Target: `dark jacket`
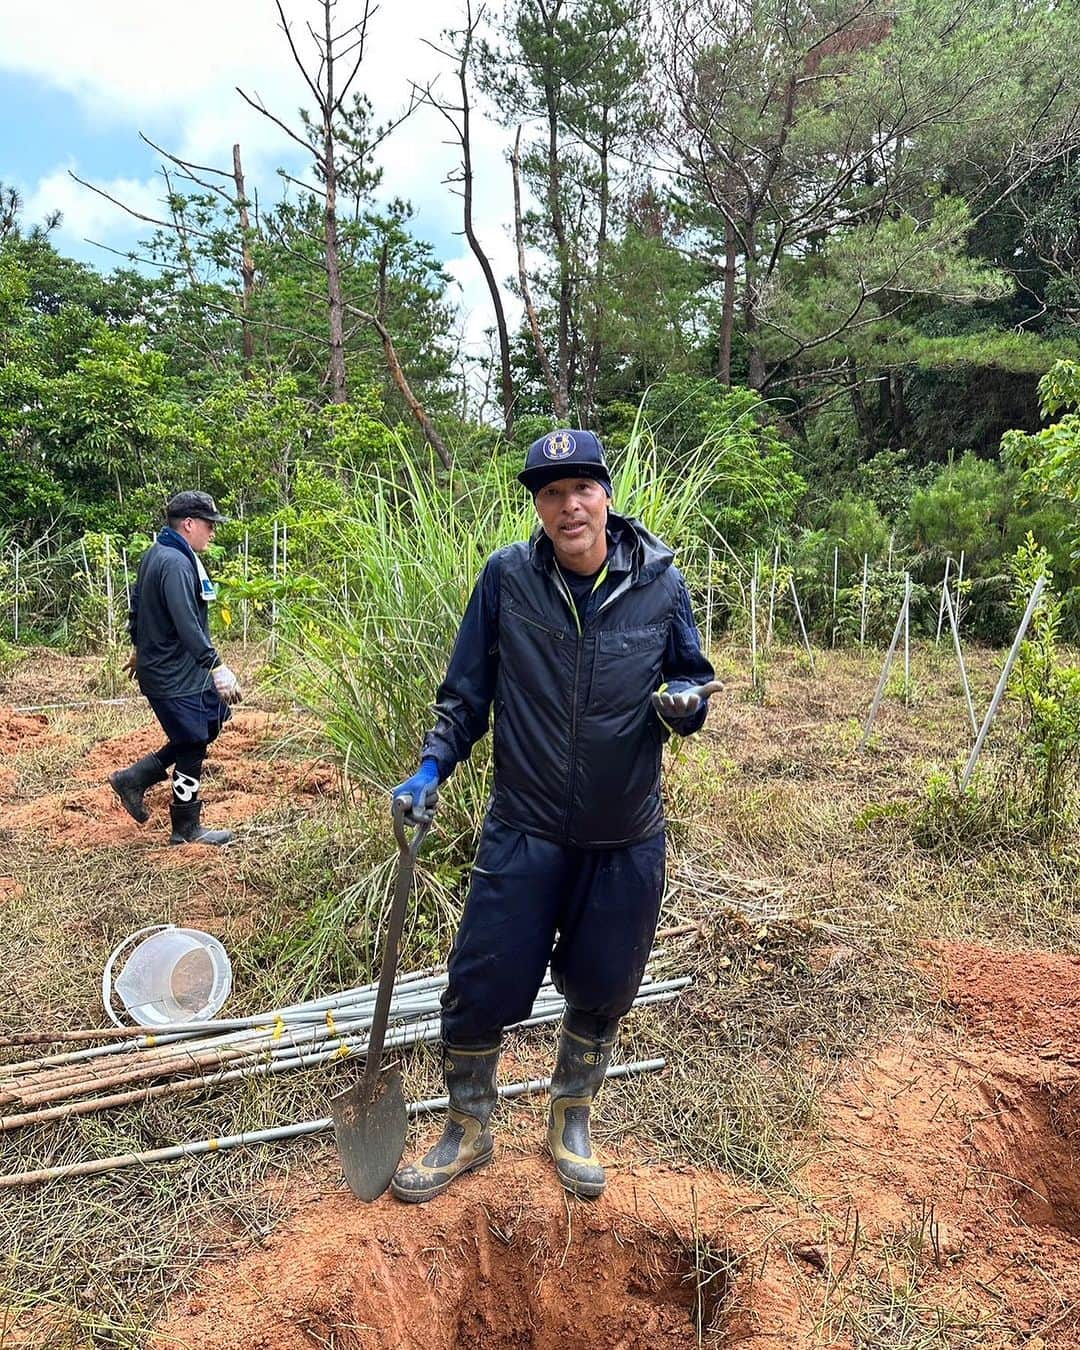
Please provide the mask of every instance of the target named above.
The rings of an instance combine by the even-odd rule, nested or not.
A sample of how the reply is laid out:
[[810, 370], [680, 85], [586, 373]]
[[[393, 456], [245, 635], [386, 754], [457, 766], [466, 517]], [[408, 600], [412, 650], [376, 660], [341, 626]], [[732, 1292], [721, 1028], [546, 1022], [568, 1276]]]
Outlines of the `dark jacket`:
[[222, 661], [211, 641], [207, 600], [203, 594], [194, 552], [181, 536], [166, 526], [141, 560], [129, 614], [129, 633], [137, 654], [137, 674], [141, 692], [149, 698], [175, 698], [201, 693], [212, 687], [211, 671]]
[[[606, 568], [580, 619], [557, 567], [550, 541], [539, 529], [529, 542], [503, 547], [489, 558], [470, 600], [436, 704], [437, 723], [424, 741], [422, 756], [436, 759], [442, 781], [487, 729], [490, 708], [494, 707], [494, 785], [490, 811], [497, 819], [524, 832], [579, 847], [620, 847], [657, 835], [664, 823], [660, 792], [661, 749], [670, 732], [651, 707], [650, 694], [665, 682], [673, 689], [710, 681], [714, 673], [701, 648], [685, 584], [667, 547], [636, 521], [608, 514], [609, 552]], [[682, 735], [697, 730], [705, 719], [705, 707], [673, 727]]]

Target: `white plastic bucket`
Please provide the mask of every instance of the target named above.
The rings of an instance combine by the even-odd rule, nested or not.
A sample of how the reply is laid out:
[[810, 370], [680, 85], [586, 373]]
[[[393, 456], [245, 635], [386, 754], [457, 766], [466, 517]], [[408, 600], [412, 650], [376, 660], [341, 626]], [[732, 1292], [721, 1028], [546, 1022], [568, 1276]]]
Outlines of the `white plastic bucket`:
[[[153, 1027], [209, 1020], [220, 1010], [231, 990], [232, 974], [228, 955], [218, 939], [198, 930], [165, 926], [142, 938], [128, 958], [113, 987], [131, 1019], [139, 1025]], [[142, 934], [134, 934], [114, 953], [114, 957], [130, 942]], [[112, 964], [111, 960], [105, 974], [107, 979]]]

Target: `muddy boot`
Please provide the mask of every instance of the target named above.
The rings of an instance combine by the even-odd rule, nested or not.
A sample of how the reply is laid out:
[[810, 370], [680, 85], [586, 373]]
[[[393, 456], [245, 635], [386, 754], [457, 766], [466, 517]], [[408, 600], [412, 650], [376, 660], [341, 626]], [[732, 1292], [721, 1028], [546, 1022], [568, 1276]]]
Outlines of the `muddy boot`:
[[493, 1157], [493, 1144], [489, 1121], [497, 1100], [496, 1075], [500, 1046], [482, 1050], [468, 1050], [445, 1046], [444, 1051], [444, 1075], [450, 1102], [441, 1138], [421, 1159], [399, 1170], [391, 1182], [392, 1193], [400, 1200], [414, 1203], [427, 1201], [444, 1191], [458, 1176], [485, 1165]]
[[145, 823], [150, 817], [144, 803], [144, 795], [148, 788], [166, 779], [167, 771], [155, 753], [150, 753], [125, 769], [119, 770], [110, 775], [108, 780], [124, 808], [138, 823]]
[[203, 828], [200, 823], [202, 804], [200, 800], [182, 802], [174, 799], [171, 804], [172, 833], [170, 839], [170, 844], [200, 843], [206, 845], [223, 845], [229, 843], [233, 837], [232, 831], [226, 830], [208, 830]]
[[590, 1107], [604, 1080], [615, 1042], [614, 1032], [606, 1039], [578, 1035], [569, 1029], [564, 1018], [551, 1085], [547, 1141], [561, 1183], [570, 1192], [580, 1197], [597, 1197], [603, 1192], [606, 1180], [603, 1168], [592, 1150], [589, 1131]]

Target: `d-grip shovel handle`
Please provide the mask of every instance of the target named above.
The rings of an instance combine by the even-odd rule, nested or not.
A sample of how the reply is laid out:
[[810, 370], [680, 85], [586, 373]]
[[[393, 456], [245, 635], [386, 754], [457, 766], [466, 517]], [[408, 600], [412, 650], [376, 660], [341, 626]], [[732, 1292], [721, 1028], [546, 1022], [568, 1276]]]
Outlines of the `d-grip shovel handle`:
[[410, 838], [406, 829], [406, 812], [411, 808], [404, 798], [393, 800], [392, 809], [395, 836], [399, 847], [398, 872], [389, 916], [376, 1001], [370, 1032], [365, 1071], [360, 1095], [364, 1101], [373, 1101], [380, 1070], [389, 1010], [396, 973], [398, 952], [413, 875], [415, 859], [432, 822], [433, 811], [417, 823]]

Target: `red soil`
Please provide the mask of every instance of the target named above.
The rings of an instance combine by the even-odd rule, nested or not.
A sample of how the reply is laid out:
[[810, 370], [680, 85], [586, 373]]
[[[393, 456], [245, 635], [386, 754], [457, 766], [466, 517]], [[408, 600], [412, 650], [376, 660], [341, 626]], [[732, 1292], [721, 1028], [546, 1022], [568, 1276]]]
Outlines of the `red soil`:
[[[704, 1320], [713, 1345], [791, 1347], [911, 1344], [900, 1314], [943, 1323], [937, 1346], [1076, 1347], [1080, 1337], [1080, 957], [935, 944], [926, 962], [956, 1025], [932, 1038], [894, 1040], [854, 1068], [820, 1108], [820, 1133], [794, 1193], [758, 1190], [718, 1172], [653, 1166], [629, 1141], [612, 1164], [609, 1191], [595, 1204], [567, 1200], [542, 1154], [540, 1111], [523, 1107], [500, 1108], [500, 1150], [493, 1165], [425, 1207], [405, 1207], [387, 1196], [368, 1207], [351, 1198], [330, 1163], [322, 1189], [282, 1178], [277, 1184], [290, 1215], [264, 1240], [239, 1237], [223, 1258], [206, 1265], [194, 1290], [174, 1300], [154, 1345], [205, 1350], [370, 1350], [586, 1346], [601, 1350], [695, 1346], [694, 1287], [704, 1281]], [[83, 849], [105, 844], [147, 848], [162, 844], [168, 803], [164, 787], [151, 794], [152, 821], [140, 828], [123, 813], [105, 781], [108, 771], [157, 746], [152, 724], [94, 746], [55, 791], [33, 799], [16, 797], [18, 755], [48, 745], [48, 718], [0, 713], [0, 829]], [[262, 757], [264, 745], [289, 729], [268, 715], [243, 709], [212, 748], [206, 780], [210, 823], [237, 824], [289, 799], [336, 790], [331, 771], [317, 765]], [[227, 852], [162, 849], [163, 865], [197, 865], [231, 875]], [[0, 874], [0, 907], [19, 898], [15, 881]]]
[[848, 1306], [884, 1334], [903, 1297], [932, 1324], [933, 1308], [945, 1309], [947, 1344], [1043, 1347], [1080, 1345], [1080, 1098], [1076, 1052], [1080, 1002], [1080, 963], [1075, 958], [940, 945], [934, 953], [946, 994], [960, 1013], [956, 1036], [889, 1044], [848, 1078], [824, 1105], [821, 1145], [799, 1181], [804, 1200], [755, 1190], [718, 1173], [651, 1166], [628, 1150], [615, 1161], [607, 1194], [592, 1205], [566, 1200], [544, 1158], [538, 1132], [522, 1146], [517, 1128], [491, 1167], [425, 1207], [405, 1207], [387, 1196], [367, 1207], [350, 1197], [332, 1170], [324, 1192], [295, 1194], [293, 1214], [271, 1237], [207, 1271], [194, 1295], [176, 1302], [157, 1343], [221, 1350], [297, 1350], [315, 1343], [347, 1347], [611, 1347], [693, 1346], [694, 1233], [716, 1296], [705, 1309], [717, 1343], [759, 1348], [893, 1344], [893, 1340], [859, 1341], [843, 1310]]
[[[126, 814], [108, 784], [108, 774], [160, 746], [164, 737], [155, 723], [148, 720], [146, 726], [94, 745], [54, 792], [24, 800], [15, 796], [16, 773], [10, 762], [33, 743], [36, 748], [47, 741], [59, 751], [72, 739], [50, 731], [46, 715], [0, 716], [0, 776], [0, 825], [19, 833], [32, 833], [52, 844], [88, 848], [119, 844], [148, 848], [162, 844], [168, 828], [168, 784], [152, 789], [146, 799], [152, 816], [147, 824], [139, 825]], [[243, 708], [234, 715], [210, 750], [204, 770], [206, 824], [231, 826], [249, 821], [283, 803], [336, 791], [337, 777], [332, 767], [318, 762], [259, 757], [266, 743], [283, 739], [290, 729], [282, 717]]]

